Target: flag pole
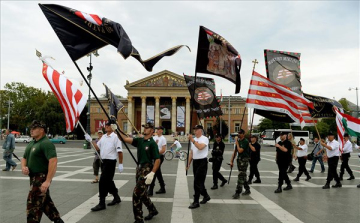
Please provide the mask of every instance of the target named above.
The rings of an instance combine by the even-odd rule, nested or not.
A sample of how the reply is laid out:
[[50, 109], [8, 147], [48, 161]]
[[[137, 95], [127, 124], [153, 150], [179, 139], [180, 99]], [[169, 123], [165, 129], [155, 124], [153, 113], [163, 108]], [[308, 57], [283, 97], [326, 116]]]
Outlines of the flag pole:
[[[91, 142], [89, 142], [91, 146], [94, 150], [96, 154], [97, 154], [100, 159], [101, 163], [103, 162], [101, 157], [98, 152], [94, 146]], [[87, 133], [80, 122], [79, 120], [78, 122], [77, 122], [80, 127], [82, 130], [84, 134], [88, 134]]]
[[[100, 102], [97, 96], [88, 82], [81, 70], [76, 62], [77, 61], [73, 61], [73, 62], [81, 75], [85, 82], [86, 83], [93, 94], [98, 103], [107, 117], [109, 121], [111, 120], [110, 117], [103, 106]], [[123, 141], [126, 148], [132, 157], [135, 163], [138, 165], [138, 163], [134, 156], [130, 150], [127, 145], [124, 141], [120, 133], [120, 131], [125, 135], [127, 134], [125, 133], [120, 130], [119, 131], [119, 126], [116, 132], [121, 141]]]

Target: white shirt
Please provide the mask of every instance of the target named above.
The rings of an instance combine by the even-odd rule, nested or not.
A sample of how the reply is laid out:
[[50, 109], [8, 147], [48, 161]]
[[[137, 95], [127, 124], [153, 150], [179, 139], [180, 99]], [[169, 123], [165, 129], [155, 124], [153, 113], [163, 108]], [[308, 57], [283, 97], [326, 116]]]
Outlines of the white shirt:
[[191, 148], [193, 152], [193, 159], [200, 159], [207, 158], [208, 154], [209, 147], [208, 149], [209, 139], [203, 135], [198, 138], [194, 138], [194, 140], [200, 144], [204, 144], [207, 146], [201, 150], [199, 150], [191, 141]]
[[162, 135], [160, 136], [153, 136], [153, 140], [157, 143], [158, 147], [158, 150], [161, 151], [163, 146], [165, 145], [166, 147], [167, 143], [166, 138]]
[[173, 144], [177, 145], [176, 146], [176, 148], [181, 148], [182, 147], [179, 141], [176, 140], [176, 142], [175, 140]]
[[100, 149], [100, 155], [102, 159], [105, 159], [116, 160], [118, 156], [118, 152], [122, 152], [122, 144], [120, 140], [119, 140], [117, 136], [113, 131], [110, 135], [106, 134], [101, 137], [101, 138], [97, 143], [97, 144]]
[[348, 140], [347, 140], [344, 145], [343, 152], [344, 153], [349, 153], [353, 152], [352, 145], [352, 143]]
[[297, 150], [297, 155], [298, 157], [302, 157], [307, 156], [308, 147], [305, 143], [304, 145], [299, 145], [298, 147], [302, 148], [302, 150]]
[[333, 148], [331, 149], [333, 150], [328, 150], [327, 148], [327, 156], [330, 158], [335, 156], [339, 156], [340, 154], [339, 148], [339, 144], [334, 138], [334, 140], [330, 142], [329, 140], [327, 143], [327, 145]]

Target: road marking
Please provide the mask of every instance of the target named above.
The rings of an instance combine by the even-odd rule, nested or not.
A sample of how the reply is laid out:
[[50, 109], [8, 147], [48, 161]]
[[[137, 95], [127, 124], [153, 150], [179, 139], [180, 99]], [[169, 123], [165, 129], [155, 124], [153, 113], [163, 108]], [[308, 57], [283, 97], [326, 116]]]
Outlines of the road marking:
[[80, 173], [83, 173], [93, 168], [91, 167], [87, 167], [80, 169], [81, 170], [72, 171], [68, 173], [58, 176], [54, 177], [53, 180], [59, 179], [63, 179], [68, 177], [73, 176]]
[[257, 202], [261, 205], [269, 212], [281, 222], [287, 222], [296, 223], [296, 222], [300, 223], [303, 221], [301, 221], [297, 218], [275, 203], [270, 200], [260, 193], [254, 189], [252, 188], [250, 196]]
[[175, 184], [173, 205], [171, 219], [171, 223], [193, 223], [192, 212], [188, 207], [190, 204], [189, 193], [186, 173], [185, 172], [185, 167], [184, 162], [179, 160], [178, 163], [177, 176]]
[[[91, 208], [95, 206], [98, 202], [99, 198], [98, 193], [92, 197], [69, 212], [63, 216], [62, 217], [63, 221], [69, 223], [74, 223], [78, 222], [91, 211]], [[120, 188], [129, 181], [126, 180], [114, 180], [116, 187], [120, 189]]]
[[59, 162], [58, 161], [58, 165], [60, 165], [66, 163], [74, 162], [86, 159], [93, 158], [95, 157], [93, 156], [88, 156], [88, 157], [76, 159], [67, 161]]

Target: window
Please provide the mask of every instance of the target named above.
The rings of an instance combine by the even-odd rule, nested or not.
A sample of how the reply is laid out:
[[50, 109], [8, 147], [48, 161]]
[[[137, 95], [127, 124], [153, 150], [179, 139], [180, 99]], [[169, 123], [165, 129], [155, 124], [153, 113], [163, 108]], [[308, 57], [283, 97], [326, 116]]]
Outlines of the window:
[[97, 113], [101, 113], [101, 109], [99, 108], [97, 108]]
[[240, 114], [241, 109], [239, 108], [235, 108], [234, 111], [235, 114]]
[[128, 124], [126, 120], [124, 123], [123, 121], [123, 130], [126, 134], [127, 130], [128, 132], [127, 127], [128, 125], [126, 124]]
[[235, 123], [235, 132], [239, 132], [240, 130], [240, 123]]
[[124, 107], [123, 110], [126, 115], [128, 112], [128, 108], [126, 107]]

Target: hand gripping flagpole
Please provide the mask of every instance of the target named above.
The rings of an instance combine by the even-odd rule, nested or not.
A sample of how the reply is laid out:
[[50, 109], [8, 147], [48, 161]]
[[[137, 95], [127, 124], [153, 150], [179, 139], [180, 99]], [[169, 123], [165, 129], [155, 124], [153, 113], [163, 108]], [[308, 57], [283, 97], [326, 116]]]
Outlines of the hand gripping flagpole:
[[[100, 102], [97, 96], [88, 82], [81, 70], [76, 62], [77, 61], [73, 61], [73, 62], [81, 75], [87, 85], [91, 91], [95, 98], [105, 114], [107, 116], [108, 120], [111, 120], [109, 115], [106, 111], [102, 104]], [[120, 133], [120, 131], [125, 135], [127, 134], [118, 129], [117, 128], [116, 132], [121, 141], [125, 143], [124, 144], [126, 148], [132, 157], [135, 163], [138, 165], [138, 163], [134, 156], [123, 139]]]
[[[91, 147], [92, 147], [97, 155], [100, 159], [101, 162], [103, 162], [101, 157], [93, 144], [90, 142]], [[88, 134], [87, 133], [80, 122], [79, 120], [77, 123], [80, 127], [82, 130], [84, 134]]]

